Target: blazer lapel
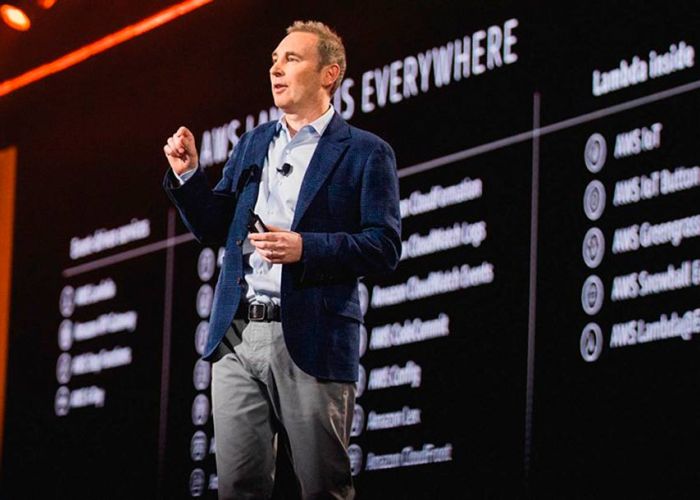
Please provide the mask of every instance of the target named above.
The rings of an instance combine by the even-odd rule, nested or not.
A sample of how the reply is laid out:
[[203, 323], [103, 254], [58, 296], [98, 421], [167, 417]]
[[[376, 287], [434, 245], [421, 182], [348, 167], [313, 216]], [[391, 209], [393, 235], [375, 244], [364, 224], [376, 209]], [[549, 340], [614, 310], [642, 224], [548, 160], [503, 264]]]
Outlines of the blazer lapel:
[[323, 184], [348, 146], [347, 140], [350, 136], [349, 126], [336, 112], [320, 140], [310, 162], [301, 185], [291, 229], [295, 230], [299, 222], [320, 188]]
[[[242, 188], [241, 182], [247, 182], [241, 176], [246, 174], [251, 166], [256, 165], [261, 171], [269, 149], [269, 145], [276, 131], [276, 122], [272, 122], [264, 125], [257, 131], [253, 134], [242, 155], [241, 160], [237, 166], [230, 189], [235, 192]], [[251, 180], [257, 184], [259, 181], [259, 174], [256, 179]]]
[[268, 127], [255, 136], [251, 145], [251, 149], [250, 153], [246, 159], [248, 162], [244, 167], [252, 165], [257, 165], [261, 170], [262, 168], [268, 153], [270, 143], [274, 136], [277, 129], [277, 121], [270, 123]]

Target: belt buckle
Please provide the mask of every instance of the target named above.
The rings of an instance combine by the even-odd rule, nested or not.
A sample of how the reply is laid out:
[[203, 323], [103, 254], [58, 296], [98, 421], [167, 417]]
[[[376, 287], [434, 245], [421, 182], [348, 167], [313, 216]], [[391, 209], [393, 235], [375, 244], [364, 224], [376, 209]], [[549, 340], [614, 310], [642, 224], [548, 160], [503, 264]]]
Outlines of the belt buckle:
[[264, 321], [267, 316], [267, 309], [266, 304], [255, 303], [253, 304], [249, 304], [248, 313], [248, 319], [251, 321]]

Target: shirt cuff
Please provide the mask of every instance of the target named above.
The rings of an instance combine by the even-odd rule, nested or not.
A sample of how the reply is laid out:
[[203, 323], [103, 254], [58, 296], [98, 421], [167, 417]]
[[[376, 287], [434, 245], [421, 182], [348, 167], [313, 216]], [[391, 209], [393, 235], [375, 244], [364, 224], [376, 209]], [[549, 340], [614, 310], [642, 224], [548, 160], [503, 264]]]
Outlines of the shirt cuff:
[[183, 185], [187, 180], [193, 176], [197, 169], [197, 167], [196, 167], [186, 171], [179, 175], [173, 171], [174, 176], [176, 177], [180, 184], [181, 185]]

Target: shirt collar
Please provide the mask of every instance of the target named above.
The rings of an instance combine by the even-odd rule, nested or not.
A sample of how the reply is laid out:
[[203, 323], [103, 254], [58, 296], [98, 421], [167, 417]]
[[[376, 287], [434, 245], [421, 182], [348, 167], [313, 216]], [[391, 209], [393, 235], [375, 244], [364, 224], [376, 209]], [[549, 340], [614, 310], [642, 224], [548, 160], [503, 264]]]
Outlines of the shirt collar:
[[[302, 127], [299, 132], [310, 127], [317, 133], [319, 137], [322, 136], [333, 117], [334, 113], [334, 106], [331, 104], [326, 112], [321, 115], [321, 116], [312, 122]], [[276, 128], [276, 132], [279, 133], [283, 128], [288, 135], [289, 131], [285, 119], [284, 113], [279, 119]]]

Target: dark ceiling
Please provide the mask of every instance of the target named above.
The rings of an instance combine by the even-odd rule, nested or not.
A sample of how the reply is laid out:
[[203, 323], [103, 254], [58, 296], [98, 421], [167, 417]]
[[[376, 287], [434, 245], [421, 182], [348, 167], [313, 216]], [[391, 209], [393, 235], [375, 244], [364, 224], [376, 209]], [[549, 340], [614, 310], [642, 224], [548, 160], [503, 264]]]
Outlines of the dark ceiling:
[[0, 82], [9, 79], [50, 61], [156, 13], [172, 5], [179, 3], [183, 0], [58, 0], [52, 8], [45, 10], [39, 7], [34, 0], [16, 1], [8, 0], [6, 3], [20, 7], [28, 14], [32, 22], [31, 28], [25, 32], [20, 32], [10, 28], [0, 20]]

